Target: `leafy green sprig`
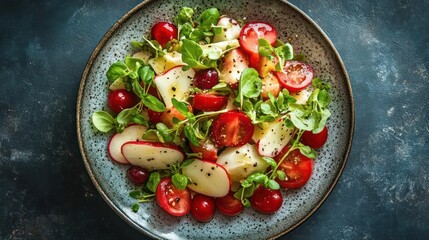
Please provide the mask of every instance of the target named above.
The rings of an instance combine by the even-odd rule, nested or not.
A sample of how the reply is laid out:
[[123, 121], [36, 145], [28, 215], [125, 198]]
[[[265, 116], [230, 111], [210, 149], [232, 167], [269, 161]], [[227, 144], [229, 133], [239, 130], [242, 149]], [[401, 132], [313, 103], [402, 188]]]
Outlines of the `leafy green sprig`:
[[165, 105], [153, 95], [149, 94], [149, 90], [153, 83], [155, 74], [152, 68], [144, 63], [141, 59], [129, 57], [126, 57], [124, 62], [119, 61], [111, 65], [106, 75], [109, 80], [113, 81], [119, 78], [127, 82], [130, 86], [130, 90], [136, 94], [140, 98], [140, 102], [132, 108], [123, 109], [116, 117], [114, 117], [106, 111], [97, 111], [92, 114], [92, 122], [97, 129], [102, 132], [108, 132], [113, 129], [120, 133], [128, 124], [133, 123], [142, 124], [148, 126], [148, 118], [143, 113], [143, 108], [145, 106], [154, 111], [158, 112], [162, 112], [166, 110]]
[[259, 46], [258, 51], [261, 56], [264, 56], [269, 58], [270, 59], [274, 59], [272, 58], [277, 57], [278, 61], [275, 66], [276, 70], [277, 71], [281, 71], [283, 68], [285, 61], [293, 59], [294, 55], [293, 52], [293, 48], [291, 44], [287, 43], [286, 44], [278, 40], [277, 40], [275, 48], [271, 46], [271, 45], [266, 39], [262, 38], [261, 37], [258, 41]]
[[199, 146], [199, 142], [204, 140], [208, 137], [209, 130], [213, 120], [211, 118], [217, 115], [228, 111], [227, 109], [211, 112], [204, 112], [198, 115], [195, 115], [189, 110], [187, 102], [179, 101], [173, 97], [172, 102], [173, 106], [182, 114], [187, 118], [181, 121], [173, 117], [173, 122], [174, 124], [172, 128], [168, 128], [165, 124], [161, 123], [156, 124], [156, 129], [150, 129], [144, 134], [143, 138], [148, 139], [157, 140], [161, 142], [172, 142], [177, 145], [181, 145], [184, 141], [181, 141], [182, 132], [192, 145]]
[[182, 7], [179, 13], [174, 19], [175, 24], [178, 28], [178, 40], [188, 39], [192, 41], [197, 42], [203, 41], [206, 43], [210, 43], [211, 39], [214, 34], [214, 30], [212, 26], [217, 24], [218, 20], [220, 16], [218, 9], [214, 8], [210, 8], [201, 13], [201, 15], [197, 18], [195, 23], [193, 19], [194, 15], [194, 9], [187, 7]]

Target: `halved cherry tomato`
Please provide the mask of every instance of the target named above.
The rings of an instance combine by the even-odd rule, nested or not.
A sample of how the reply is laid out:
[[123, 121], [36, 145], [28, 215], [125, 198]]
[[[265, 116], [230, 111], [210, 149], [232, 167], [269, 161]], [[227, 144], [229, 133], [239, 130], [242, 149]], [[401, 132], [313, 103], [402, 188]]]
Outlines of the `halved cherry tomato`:
[[134, 94], [124, 89], [118, 89], [120, 90], [115, 90], [110, 92], [108, 96], [108, 105], [114, 112], [118, 113], [122, 111], [123, 109], [130, 108], [134, 106], [138, 103], [140, 99]]
[[191, 197], [190, 192], [186, 189], [182, 190], [175, 187], [171, 181], [170, 177], [161, 180], [157, 187], [156, 194], [156, 200], [159, 206], [168, 213], [174, 216], [183, 216], [189, 213], [191, 209]]
[[[285, 160], [280, 164], [279, 169], [283, 170], [288, 178], [283, 181], [276, 179], [276, 180], [283, 188], [292, 189], [300, 188], [307, 183], [311, 176], [313, 170], [314, 160], [307, 157], [302, 154], [299, 149], [295, 149], [287, 156]], [[285, 146], [287, 147], [283, 148], [279, 155], [276, 156], [275, 159], [278, 163], [280, 161], [290, 148], [290, 146]]]
[[177, 38], [178, 30], [176, 26], [172, 23], [168, 22], [158, 22], [152, 27], [151, 32], [153, 39], [155, 39], [164, 49], [170, 40], [175, 39]]
[[267, 23], [261, 22], [251, 22], [244, 25], [240, 33], [239, 38], [240, 46], [249, 54], [258, 54], [258, 50], [259, 46], [258, 41], [261, 37], [265, 39], [273, 46], [277, 39], [277, 33], [275, 28], [271, 25]]
[[220, 115], [212, 124], [212, 137], [213, 141], [218, 147], [229, 146], [242, 146], [249, 142], [253, 135], [254, 127], [250, 118], [245, 114], [241, 112], [235, 111], [230, 111]]
[[305, 88], [312, 82], [313, 76], [313, 70], [311, 66], [303, 62], [291, 60], [292, 61], [286, 61], [283, 71], [279, 71], [275, 72], [280, 84], [290, 92], [296, 92], [301, 90]]
[[156, 124], [162, 122], [162, 116], [163, 112], [157, 112], [150, 109], [147, 109], [148, 116], [151, 123]]
[[199, 146], [196, 146], [192, 144], [189, 145], [194, 153], [202, 153], [202, 159], [208, 161], [212, 162], [216, 162], [218, 156], [217, 152], [218, 150], [214, 144], [208, 139], [205, 141], [201, 141], [199, 142]]
[[207, 112], [212, 111], [216, 111], [222, 109], [226, 104], [228, 100], [227, 96], [220, 95], [216, 95], [205, 93], [199, 93], [195, 94], [193, 99], [192, 106], [194, 109], [203, 111]]
[[217, 198], [215, 199], [215, 203], [218, 210], [223, 214], [227, 216], [235, 216], [242, 212], [244, 208], [242, 202], [234, 197], [232, 192], [229, 193], [229, 194], [223, 197]]
[[260, 185], [255, 190], [253, 194], [250, 198], [250, 202], [252, 207], [257, 211], [261, 213], [268, 214], [274, 213], [275, 212], [279, 210], [282, 205], [283, 201], [282, 193], [278, 190], [273, 190]]
[[202, 222], [208, 222], [214, 217], [215, 211], [216, 210], [215, 203], [212, 197], [209, 197], [205, 195], [199, 194], [197, 194], [193, 196], [193, 197], [191, 205], [191, 213], [192, 215], [197, 221]]
[[328, 136], [328, 131], [326, 126], [325, 126], [322, 131], [316, 134], [315, 134], [311, 131], [305, 131], [302, 135], [300, 141], [304, 144], [313, 148], [320, 148], [326, 143]]

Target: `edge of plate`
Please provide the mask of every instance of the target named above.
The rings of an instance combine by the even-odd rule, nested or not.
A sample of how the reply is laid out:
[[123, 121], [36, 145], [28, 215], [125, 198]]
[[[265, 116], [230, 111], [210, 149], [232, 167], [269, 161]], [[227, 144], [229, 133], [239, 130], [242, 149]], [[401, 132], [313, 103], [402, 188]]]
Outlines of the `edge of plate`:
[[89, 176], [97, 190], [100, 194], [104, 200], [114, 211], [118, 215], [126, 222], [137, 230], [151, 237], [156, 239], [160, 239], [159, 237], [144, 229], [140, 226], [126, 217], [126, 214], [120, 209], [110, 200], [105, 192], [99, 184], [88, 161], [86, 152], [85, 148], [85, 144], [82, 137], [81, 128], [81, 113], [83, 94], [85, 87], [87, 83], [87, 78], [94, 61], [98, 56], [101, 50], [105, 45], [110, 38], [118, 29], [122, 24], [130, 18], [137, 12], [150, 2], [153, 0], [146, 0], [139, 4], [134, 7], [124, 15], [106, 32], [93, 51], [86, 65], [81, 77], [77, 100], [76, 115], [77, 132], [78, 142], [81, 154], [84, 164]]
[[270, 239], [275, 239], [280, 237], [290, 232], [295, 229], [307, 220], [318, 210], [332, 192], [342, 174], [346, 164], [348, 160], [351, 149], [354, 135], [355, 120], [354, 105], [354, 100], [352, 91], [351, 82], [343, 61], [337, 50], [332, 42], [325, 32], [320, 28], [316, 22], [312, 19], [304, 12], [300, 9], [291, 3], [286, 0], [278, 0], [294, 9], [298, 13], [302, 15], [308, 22], [316, 28], [327, 42], [333, 51], [341, 67], [343, 73], [346, 79], [347, 89], [348, 92], [347, 95], [349, 97], [350, 105], [350, 129], [349, 127], [350, 135], [347, 143], [346, 150], [343, 156], [343, 161], [341, 166], [337, 172], [336, 176], [334, 180], [328, 188], [323, 196], [317, 203], [314, 208], [309, 211], [308, 214], [296, 223], [287, 229], [269, 238]]
[[[125, 221], [137, 230], [153, 238], [159, 239], [159, 237], [144, 229], [126, 217], [125, 213], [120, 209], [109, 199], [104, 191], [99, 184], [89, 164], [81, 132], [81, 109], [83, 94], [87, 82], [87, 78], [94, 61], [99, 54], [101, 50], [109, 39], [117, 30], [120, 26], [142, 8], [154, 0], [146, 0], [133, 8], [117, 21], [104, 35], [93, 51], [83, 71], [78, 92], [76, 112], [76, 119], [78, 143], [83, 161], [86, 169], [94, 185], [104, 200], [114, 211], [118, 215]], [[342, 69], [342, 71], [346, 78], [347, 84], [348, 95], [350, 102], [350, 110], [351, 114], [350, 119], [350, 134], [345, 153], [343, 157], [344, 160], [333, 181], [326, 192], [311, 211], [299, 221], [287, 229], [273, 236], [269, 237], [269, 239], [275, 239], [288, 233], [295, 229], [303, 223], [318, 210], [330, 194], [341, 176], [349, 156], [352, 144], [354, 133], [354, 123], [355, 119], [354, 112], [354, 102], [350, 79], [341, 57], [332, 42], [326, 34], [308, 15], [298, 8], [285, 0], [279, 0], [293, 9], [300, 14], [320, 32], [333, 51]]]

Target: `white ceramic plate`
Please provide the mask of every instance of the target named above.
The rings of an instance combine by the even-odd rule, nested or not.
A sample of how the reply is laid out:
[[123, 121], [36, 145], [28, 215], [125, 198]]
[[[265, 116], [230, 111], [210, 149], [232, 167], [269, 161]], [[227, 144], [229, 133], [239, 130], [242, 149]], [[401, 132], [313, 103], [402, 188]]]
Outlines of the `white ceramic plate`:
[[[90, 176], [99, 192], [116, 213], [131, 225], [146, 234], [154, 238], [177, 239], [262, 239], [278, 237], [292, 230], [308, 218], [324, 201], [335, 185], [345, 165], [351, 147], [354, 125], [353, 99], [349, 79], [344, 66], [335, 48], [320, 28], [305, 14], [289, 3], [281, 1], [252, 1], [240, 0], [230, 1], [222, 0], [213, 5], [211, 1], [183, 0], [155, 0], [141, 3], [119, 20], [104, 36], [92, 54], [82, 76], [77, 105], [77, 117], [78, 139], [84, 163]], [[315, 162], [314, 172], [308, 184], [299, 190], [283, 191], [284, 200], [283, 207], [277, 213], [270, 215], [260, 214], [251, 209], [247, 209], [237, 217], [230, 218], [217, 213], [211, 222], [204, 224], [196, 222], [190, 215], [180, 218], [170, 216], [158, 207], [154, 202], [142, 205], [138, 213], [131, 212], [130, 207], [134, 201], [127, 195], [134, 187], [126, 180], [125, 173], [128, 167], [111, 162], [107, 154], [108, 135], [99, 133], [92, 127], [91, 116], [93, 112], [106, 107], [108, 88], [108, 83], [105, 74], [110, 64], [122, 59], [131, 52], [130, 41], [140, 40], [155, 22], [166, 20], [170, 22], [182, 6], [197, 7], [197, 12], [212, 7], [217, 7], [221, 13], [237, 19], [246, 19], [246, 21], [265, 21], [274, 25], [278, 30], [279, 38], [292, 44], [296, 53], [304, 53], [315, 70], [315, 75], [329, 82], [332, 86], [331, 95], [333, 100], [330, 106], [332, 115], [328, 123], [329, 138]]]

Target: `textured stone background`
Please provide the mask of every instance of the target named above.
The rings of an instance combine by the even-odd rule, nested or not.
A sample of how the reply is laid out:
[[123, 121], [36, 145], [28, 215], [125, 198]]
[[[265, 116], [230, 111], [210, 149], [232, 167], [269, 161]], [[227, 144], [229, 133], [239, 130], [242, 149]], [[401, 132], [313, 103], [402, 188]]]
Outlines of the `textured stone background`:
[[[142, 235], [124, 222], [107, 206], [93, 186], [83, 166], [76, 139], [75, 112], [78, 85], [84, 67], [92, 51], [105, 32], [124, 14], [141, 1], [86, 0], [64, 1], [1, 0], [0, 5], [0, 216], [0, 239], [141, 239]], [[356, 122], [354, 142], [349, 161], [337, 186], [319, 210], [306, 222], [282, 239], [426, 239], [429, 234], [429, 179], [428, 175], [429, 113], [428, 96], [429, 86], [429, 2], [413, 0], [348, 1], [332, 0], [292, 0], [294, 4], [315, 20], [333, 41], [344, 61], [351, 79], [355, 100]]]

